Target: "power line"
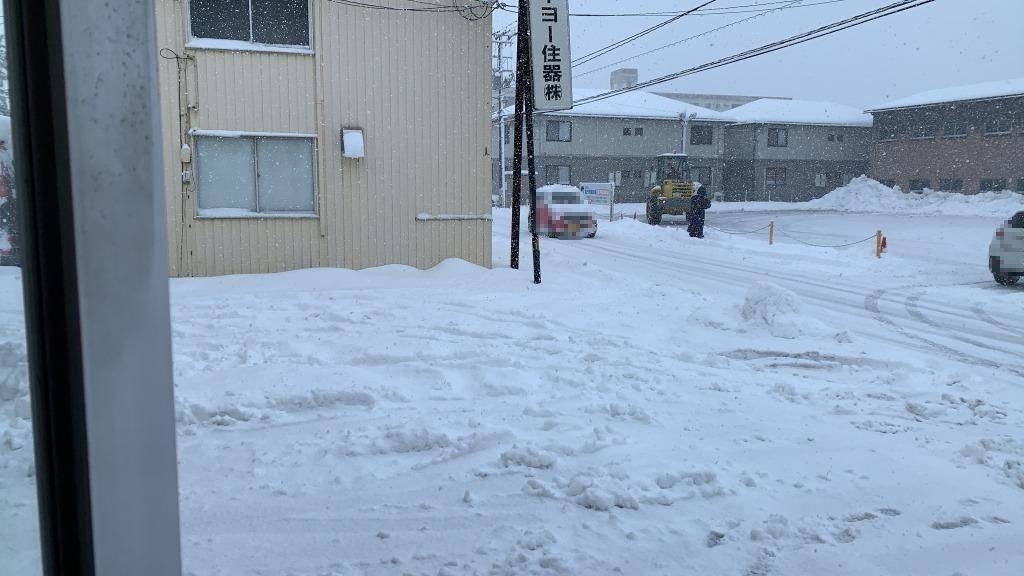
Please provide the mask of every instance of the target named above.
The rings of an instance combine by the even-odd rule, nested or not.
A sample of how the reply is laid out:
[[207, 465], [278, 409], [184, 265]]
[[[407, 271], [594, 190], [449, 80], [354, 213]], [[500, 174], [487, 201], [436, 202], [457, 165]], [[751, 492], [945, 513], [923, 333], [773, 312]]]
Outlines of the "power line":
[[454, 0], [449, 4], [443, 4], [432, 2], [428, 0], [404, 0], [410, 3], [419, 5], [421, 7], [407, 7], [376, 4], [354, 0], [326, 0], [332, 3], [367, 9], [409, 13], [430, 13], [434, 14], [457, 13], [464, 18], [471, 21], [477, 21], [488, 17], [500, 6], [500, 0], [489, 0], [480, 6], [483, 12], [477, 12], [477, 8], [470, 4], [459, 5], [458, 0]]
[[749, 21], [792, 7], [803, 0], [785, 0], [785, 5], [765, 10], [754, 15], [733, 21], [728, 23], [682, 39], [660, 46], [650, 50], [621, 59], [611, 63], [574, 75], [577, 78], [585, 76], [611, 67], [667, 48], [676, 46], [702, 37], [727, 28]]
[[[705, 8], [692, 13], [696, 16], [715, 16], [719, 15], [758, 12], [768, 7], [787, 3], [788, 0], [777, 0], [775, 1], [751, 4], [742, 4], [727, 6]], [[574, 17], [658, 17], [680, 15], [680, 11], [655, 11], [650, 12], [602, 13], [569, 13]], [[821, 0], [822, 1], [804, 5], [796, 6], [792, 8], [799, 8], [844, 2], [849, 0]], [[501, 3], [498, 8], [503, 11], [515, 14], [519, 11], [514, 8], [510, 8], [508, 4]]]
[[660, 84], [679, 78], [746, 60], [826, 36], [882, 18], [931, 3], [936, 0], [902, 0], [880, 8], [863, 13], [822, 27], [736, 54], [660, 77], [622, 89], [614, 90], [581, 99], [573, 103], [574, 106], [602, 100], [622, 94]]
[[702, 4], [688, 11], [679, 14], [648, 28], [579, 57], [572, 62], [573, 66], [584, 64], [627, 44], [670, 24], [695, 11], [716, 1], [717, 0], [708, 0]]

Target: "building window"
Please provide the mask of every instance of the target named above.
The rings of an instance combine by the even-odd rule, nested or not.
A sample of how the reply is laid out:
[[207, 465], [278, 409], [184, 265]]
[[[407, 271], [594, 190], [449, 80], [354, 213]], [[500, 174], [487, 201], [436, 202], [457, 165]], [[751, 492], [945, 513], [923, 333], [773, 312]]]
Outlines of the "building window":
[[926, 179], [913, 179], [909, 181], [909, 190], [913, 192], [919, 192], [931, 188], [930, 180]]
[[831, 142], [835, 141], [835, 134], [833, 134], [829, 133], [827, 138], [829, 142]]
[[190, 30], [192, 38], [237, 41], [260, 45], [310, 48], [310, 43], [309, 0], [189, 0]]
[[993, 118], [986, 121], [984, 127], [984, 131], [986, 135], [992, 135], [1009, 134], [1012, 130], [1012, 123], [1009, 117]]
[[939, 179], [939, 190], [944, 191], [957, 192], [962, 191], [963, 187], [963, 180], [958, 178], [954, 179]]
[[898, 131], [896, 126], [886, 126], [878, 128], [878, 141], [894, 141], [897, 139]]
[[632, 134], [632, 129], [629, 127], [623, 127], [622, 132], [623, 136], [631, 136]]
[[967, 123], [964, 121], [951, 121], [945, 123], [943, 127], [943, 138], [952, 138], [965, 137], [967, 134]]
[[690, 127], [690, 145], [712, 145], [713, 139], [713, 127], [706, 125], [696, 125]]
[[980, 180], [980, 190], [984, 192], [989, 191], [1003, 191], [1008, 189], [1008, 181], [1004, 178], [985, 178]]
[[788, 147], [788, 129], [784, 128], [769, 128], [768, 133], [768, 147]]
[[314, 141], [312, 137], [242, 136], [196, 136], [198, 209], [200, 217], [233, 217], [255, 215], [315, 215], [315, 202]]
[[634, 130], [634, 135], [638, 137], [642, 137], [644, 134], [644, 128], [642, 127], [636, 127]]
[[836, 136], [836, 140], [841, 143], [844, 142], [844, 134], [837, 134]]
[[890, 188], [894, 188], [897, 184], [896, 180], [892, 179], [882, 179], [877, 181], [879, 182], [879, 183], [886, 187]]
[[632, 178], [636, 180], [640, 180], [643, 176], [642, 170], [635, 170], [633, 171], [632, 172]]
[[787, 169], [783, 167], [771, 167], [766, 168], [765, 185], [775, 187], [780, 186], [784, 186], [786, 182]]
[[703, 166], [701, 167], [695, 167], [691, 168], [691, 176], [693, 181], [699, 183], [703, 186], [710, 188], [712, 184], [712, 171], [711, 167]]
[[935, 130], [933, 126], [927, 125], [914, 125], [911, 130], [911, 139], [930, 139], [935, 137]]
[[547, 184], [557, 184], [570, 185], [571, 177], [570, 167], [562, 165], [547, 165], [545, 168], [545, 179]]
[[1024, 178], [1017, 178], [1016, 180], [1016, 184], [1014, 190], [1016, 192], [1024, 193]]
[[559, 121], [549, 120], [546, 124], [546, 141], [570, 142], [572, 138], [572, 126], [570, 121]]
[[504, 133], [504, 142], [506, 145], [511, 144], [511, 140], [513, 132], [512, 128], [512, 123], [506, 123]]

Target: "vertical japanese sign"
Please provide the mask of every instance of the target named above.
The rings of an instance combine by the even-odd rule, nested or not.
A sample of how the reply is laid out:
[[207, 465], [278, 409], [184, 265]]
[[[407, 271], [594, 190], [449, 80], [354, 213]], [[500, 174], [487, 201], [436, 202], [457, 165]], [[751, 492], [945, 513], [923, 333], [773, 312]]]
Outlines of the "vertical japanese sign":
[[572, 108], [572, 83], [568, 0], [531, 0], [530, 7], [531, 54], [533, 71], [533, 97], [535, 110], [564, 110]]

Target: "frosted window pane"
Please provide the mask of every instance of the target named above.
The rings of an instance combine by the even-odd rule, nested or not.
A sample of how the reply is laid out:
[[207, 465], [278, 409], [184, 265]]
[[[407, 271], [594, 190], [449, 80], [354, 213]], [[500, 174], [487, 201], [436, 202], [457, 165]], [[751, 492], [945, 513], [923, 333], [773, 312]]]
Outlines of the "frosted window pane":
[[199, 209], [229, 208], [256, 211], [253, 140], [248, 138], [201, 137], [197, 139], [198, 199]]
[[248, 0], [191, 0], [189, 7], [192, 35], [197, 38], [228, 39], [250, 41], [250, 17]]
[[260, 208], [262, 212], [314, 212], [313, 142], [308, 138], [260, 138], [257, 143]]
[[252, 0], [253, 36], [254, 42], [267, 44], [305, 46], [309, 46], [309, 23], [308, 0]]

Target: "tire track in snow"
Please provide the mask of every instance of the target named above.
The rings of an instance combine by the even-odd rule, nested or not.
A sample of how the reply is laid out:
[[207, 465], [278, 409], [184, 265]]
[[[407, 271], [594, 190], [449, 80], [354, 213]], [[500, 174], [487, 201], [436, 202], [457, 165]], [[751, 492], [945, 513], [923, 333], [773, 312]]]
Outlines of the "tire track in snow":
[[971, 306], [971, 311], [981, 320], [996, 327], [1016, 335], [1024, 336], [1024, 331], [1018, 330], [994, 318], [986, 312], [980, 303], [976, 303]]
[[[1024, 358], [1020, 352], [994, 346], [966, 336], [957, 332], [959, 327], [940, 324], [932, 318], [925, 315], [920, 309], [919, 302], [923, 295], [923, 291], [909, 295], [905, 300], [904, 305], [910, 317], [939, 331], [951, 338], [982, 349], [1017, 357]], [[999, 341], [1006, 341], [1005, 335], [988, 332], [974, 331], [972, 335]]]
[[963, 363], [990, 368], [1004, 368], [1024, 377], [1024, 369], [1005, 365], [983, 358], [968, 354], [956, 349], [913, 333], [898, 325], [881, 311], [880, 306], [881, 299], [888, 290], [884, 289], [879, 289], [872, 292], [865, 297], [864, 308], [873, 315], [876, 320], [891, 327], [909, 339], [922, 343]]

